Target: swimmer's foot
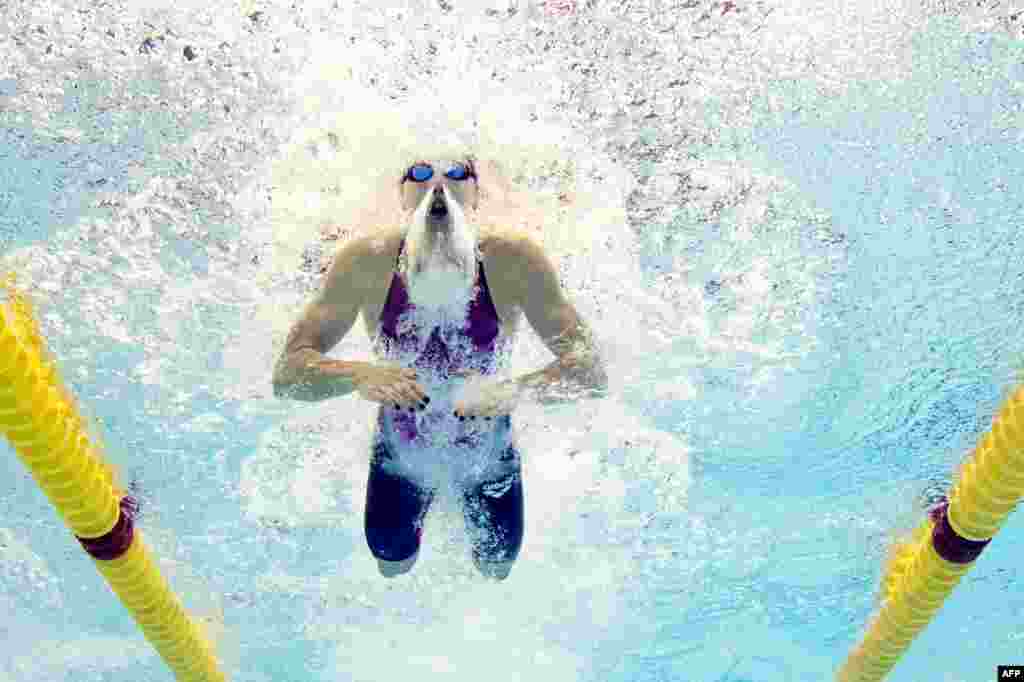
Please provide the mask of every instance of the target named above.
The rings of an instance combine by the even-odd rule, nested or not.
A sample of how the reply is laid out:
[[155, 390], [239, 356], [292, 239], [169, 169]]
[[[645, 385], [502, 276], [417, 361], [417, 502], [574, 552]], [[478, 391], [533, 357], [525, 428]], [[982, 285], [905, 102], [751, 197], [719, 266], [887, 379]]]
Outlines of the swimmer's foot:
[[415, 563], [419, 552], [404, 560], [395, 562], [381, 559], [377, 559], [379, 571], [381, 575], [388, 578], [392, 578], [410, 571]]
[[484, 577], [498, 581], [503, 580], [510, 574], [514, 561], [502, 561], [498, 562], [486, 561], [482, 561], [474, 557], [474, 562], [478, 570]]

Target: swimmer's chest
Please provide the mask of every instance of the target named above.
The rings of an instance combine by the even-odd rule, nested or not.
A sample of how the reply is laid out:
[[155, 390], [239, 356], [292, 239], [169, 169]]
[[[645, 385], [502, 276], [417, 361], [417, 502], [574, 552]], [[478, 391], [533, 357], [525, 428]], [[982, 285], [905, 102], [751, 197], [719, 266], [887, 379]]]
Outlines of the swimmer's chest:
[[[480, 247], [489, 292], [499, 319], [501, 337], [508, 339], [513, 338], [518, 329], [522, 314], [519, 306], [515, 304], [512, 287], [514, 283], [498, 264], [486, 242], [482, 241]], [[372, 279], [373, 283], [366, 300], [360, 309], [364, 327], [369, 338], [375, 338], [378, 331], [380, 320], [394, 273], [394, 264], [397, 257], [400, 240], [400, 236], [389, 240], [372, 266], [368, 274]]]

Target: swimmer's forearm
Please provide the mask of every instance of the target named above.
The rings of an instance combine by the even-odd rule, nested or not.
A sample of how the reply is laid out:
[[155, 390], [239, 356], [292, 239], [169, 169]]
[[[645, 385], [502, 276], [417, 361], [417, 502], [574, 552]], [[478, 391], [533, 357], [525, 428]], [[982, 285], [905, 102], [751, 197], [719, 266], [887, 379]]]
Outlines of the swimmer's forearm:
[[307, 401], [318, 401], [346, 395], [355, 390], [354, 377], [357, 371], [368, 363], [333, 360], [310, 348], [306, 348], [283, 356], [275, 369], [273, 380], [274, 392], [276, 397]]
[[557, 404], [571, 402], [582, 399], [603, 397], [607, 391], [607, 376], [602, 363], [594, 360], [585, 361], [573, 356], [564, 356], [538, 371], [522, 375], [512, 380], [519, 392], [521, 398], [534, 400], [542, 404]]

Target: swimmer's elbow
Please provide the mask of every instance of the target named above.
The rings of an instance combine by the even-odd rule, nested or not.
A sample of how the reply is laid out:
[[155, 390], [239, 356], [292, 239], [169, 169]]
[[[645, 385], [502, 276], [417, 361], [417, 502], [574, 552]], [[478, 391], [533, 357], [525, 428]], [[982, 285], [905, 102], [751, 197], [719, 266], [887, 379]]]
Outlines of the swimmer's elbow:
[[286, 368], [286, 364], [283, 358], [275, 365], [271, 381], [274, 398], [287, 398], [294, 383], [288, 380]]
[[595, 398], [602, 398], [607, 395], [608, 387], [608, 378], [606, 370], [602, 362], [599, 360], [591, 363], [586, 372], [585, 377], [585, 382], [591, 396]]
[[562, 357], [558, 360], [563, 377], [567, 378], [579, 388], [585, 390], [587, 395], [591, 395], [595, 397], [603, 397], [607, 390], [608, 384], [607, 373], [603, 361], [595, 352], [570, 354]]
[[294, 399], [303, 400], [302, 384], [290, 375], [286, 366], [282, 363], [276, 368], [272, 378], [272, 388], [274, 397], [280, 399]]
[[290, 375], [286, 372], [280, 374], [276, 374], [272, 380], [273, 394], [275, 398], [303, 401], [314, 402], [320, 399], [320, 397], [309, 382]]
[[295, 382], [273, 382], [273, 393], [275, 398], [301, 401], [308, 402], [315, 402], [319, 397], [309, 389], [311, 388], [306, 384]]
[[276, 377], [273, 378], [272, 385], [273, 393], [274, 397], [280, 399], [289, 397], [290, 390], [290, 385], [280, 380]]
[[274, 398], [303, 400], [306, 386], [302, 380], [300, 368], [293, 355], [285, 353], [280, 357], [273, 369], [272, 384]]
[[272, 388], [274, 397], [280, 399], [289, 398], [293, 389], [293, 385], [276, 376], [272, 379]]

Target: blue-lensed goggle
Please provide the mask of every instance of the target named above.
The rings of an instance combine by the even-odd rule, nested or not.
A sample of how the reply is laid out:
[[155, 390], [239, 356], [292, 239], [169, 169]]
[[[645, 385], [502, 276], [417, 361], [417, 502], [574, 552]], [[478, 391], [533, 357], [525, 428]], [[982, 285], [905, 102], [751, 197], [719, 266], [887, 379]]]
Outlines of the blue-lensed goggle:
[[[431, 179], [434, 174], [434, 169], [432, 165], [424, 162], [419, 162], [409, 167], [403, 179], [415, 182], [425, 182]], [[458, 181], [461, 181], [476, 177], [475, 173], [471, 165], [467, 163], [457, 162], [450, 165], [444, 174], [447, 178]]]

